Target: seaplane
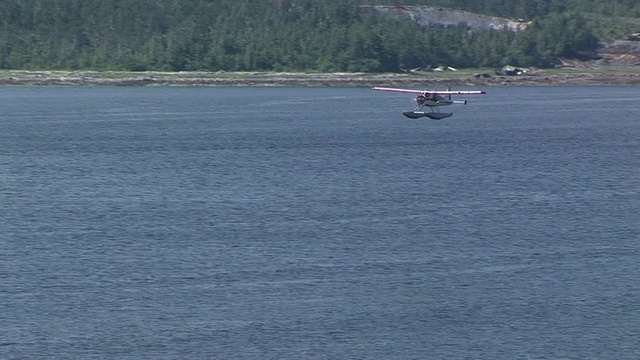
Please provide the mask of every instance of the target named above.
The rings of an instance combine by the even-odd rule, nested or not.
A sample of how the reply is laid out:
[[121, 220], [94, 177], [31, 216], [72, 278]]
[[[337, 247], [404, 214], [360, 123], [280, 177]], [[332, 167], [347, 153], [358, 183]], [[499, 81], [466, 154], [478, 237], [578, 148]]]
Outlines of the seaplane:
[[[415, 101], [416, 103], [415, 110], [403, 112], [403, 115], [411, 119], [418, 119], [422, 117], [426, 117], [433, 120], [439, 120], [453, 116], [453, 112], [439, 112], [439, 106], [448, 106], [454, 104], [467, 104], [467, 100], [452, 100], [451, 95], [470, 95], [485, 94], [485, 91], [475, 90], [462, 90], [454, 91], [449, 88], [443, 91], [434, 91], [405, 89], [382, 87], [372, 87], [373, 90], [394, 92], [403, 93], [417, 94]], [[422, 111], [425, 106], [429, 108], [429, 111]]]

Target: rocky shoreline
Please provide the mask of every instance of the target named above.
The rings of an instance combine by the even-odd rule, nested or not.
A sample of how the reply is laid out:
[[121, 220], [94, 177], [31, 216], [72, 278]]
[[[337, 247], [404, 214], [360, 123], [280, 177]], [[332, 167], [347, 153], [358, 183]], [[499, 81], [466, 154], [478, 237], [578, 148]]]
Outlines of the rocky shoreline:
[[636, 69], [618, 69], [609, 71], [600, 69], [596, 71], [586, 70], [574, 70], [551, 74], [542, 73], [535, 75], [501, 76], [488, 73], [449, 74], [421, 73], [391, 73], [379, 74], [357, 73], [286, 73], [264, 72], [112, 72], [84, 71], [24, 71], [12, 70], [0, 71], [0, 86], [26, 85], [35, 86], [306, 86], [329, 87], [408, 86], [423, 86], [427, 84], [434, 87], [447, 86], [498, 86], [519, 85], [524, 86], [575, 85], [640, 85], [640, 72]]

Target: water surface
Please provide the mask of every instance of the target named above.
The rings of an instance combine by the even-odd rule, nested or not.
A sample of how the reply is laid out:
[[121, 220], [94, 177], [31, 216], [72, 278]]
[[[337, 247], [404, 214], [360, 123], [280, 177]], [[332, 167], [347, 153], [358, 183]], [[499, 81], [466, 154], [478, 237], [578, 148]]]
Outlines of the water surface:
[[10, 359], [64, 358], [237, 359], [640, 359], [638, 298], [640, 294], [640, 158], [639, 89], [632, 87], [486, 87], [488, 95], [467, 97], [470, 105], [453, 107], [454, 116], [444, 121], [406, 120], [400, 112], [412, 109], [411, 97], [354, 88], [122, 88], [0, 87], [0, 217], [3, 230], [0, 234], [0, 357]]

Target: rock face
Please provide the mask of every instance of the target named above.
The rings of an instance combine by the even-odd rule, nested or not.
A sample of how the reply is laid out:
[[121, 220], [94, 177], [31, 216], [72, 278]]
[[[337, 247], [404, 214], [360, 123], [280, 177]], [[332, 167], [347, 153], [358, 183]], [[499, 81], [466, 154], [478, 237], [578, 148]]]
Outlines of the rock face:
[[482, 30], [486, 29], [520, 31], [525, 30], [529, 23], [517, 21], [499, 17], [488, 16], [465, 11], [426, 6], [404, 6], [400, 5], [396, 6], [381, 5], [379, 6], [371, 6], [372, 9], [381, 14], [393, 16], [398, 16], [407, 17], [424, 27], [432, 26], [455, 27], [461, 24], [475, 30]]
[[598, 49], [598, 56], [601, 57], [606, 64], [612, 66], [636, 66], [640, 65], [640, 41], [620, 41], [622, 40], [604, 44]]

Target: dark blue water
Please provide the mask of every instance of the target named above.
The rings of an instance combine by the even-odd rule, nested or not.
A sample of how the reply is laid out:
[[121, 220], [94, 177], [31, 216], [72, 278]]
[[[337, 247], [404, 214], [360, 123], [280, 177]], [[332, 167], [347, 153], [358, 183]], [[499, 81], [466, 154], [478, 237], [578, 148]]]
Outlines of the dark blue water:
[[0, 359], [70, 358], [171, 359], [640, 359], [640, 87], [488, 88], [485, 96], [467, 97], [471, 104], [453, 108], [454, 116], [444, 121], [410, 121], [400, 114], [412, 108], [411, 97], [360, 89], [300, 88], [0, 88]]

